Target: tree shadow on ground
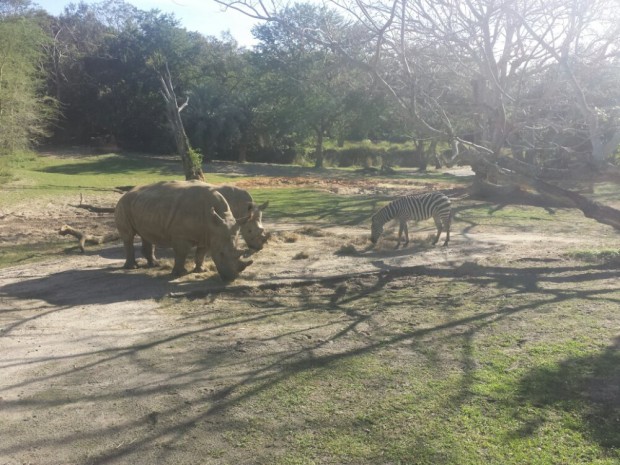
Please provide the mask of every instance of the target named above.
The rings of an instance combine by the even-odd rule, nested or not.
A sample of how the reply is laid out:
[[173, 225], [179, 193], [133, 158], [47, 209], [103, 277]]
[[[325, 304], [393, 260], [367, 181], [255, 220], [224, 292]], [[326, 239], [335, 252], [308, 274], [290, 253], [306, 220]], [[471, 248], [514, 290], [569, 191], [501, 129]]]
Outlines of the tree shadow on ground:
[[[159, 300], [182, 288], [183, 283], [175, 280], [171, 275], [172, 250], [164, 248], [158, 250], [158, 257], [163, 266], [147, 269], [145, 259], [137, 258], [140, 268], [132, 270], [122, 269], [124, 257], [121, 246], [103, 248], [98, 251], [88, 251], [82, 255], [86, 264], [91, 256], [99, 256], [107, 260], [118, 260], [113, 265], [93, 268], [78, 268], [20, 280], [0, 287], [0, 295], [20, 299], [37, 299], [60, 307], [98, 304], [103, 305], [121, 302], [147, 300]], [[200, 274], [200, 283], [205, 286], [223, 287], [223, 283], [216, 272]]]
[[[594, 265], [502, 267], [465, 264], [455, 268], [393, 267], [377, 262], [377, 272], [328, 281], [273, 284], [251, 288], [226, 288], [198, 299], [188, 299], [191, 309], [186, 321], [188, 327], [164, 328], [144, 339], [101, 350], [71, 354], [66, 360], [49, 357], [51, 362], [69, 364], [65, 371], [60, 368], [52, 378], [56, 384], [83, 383], [92, 376], [105, 377], [113, 360], [158, 376], [150, 383], [134, 383], [131, 377], [105, 390], [90, 389], [52, 400], [34, 395], [29, 399], [3, 401], [4, 409], [13, 410], [26, 406], [40, 412], [87, 405], [96, 406], [98, 411], [126, 401], [144, 405], [142, 417], [125, 417], [113, 423], [94, 424], [83, 431], [68, 429], [59, 433], [61, 443], [88, 443], [94, 441], [101, 445], [89, 459], [89, 463], [109, 463], [132, 460], [157, 450], [157, 459], [170, 459], [177, 452], [190, 448], [209, 449], [210, 445], [196, 438], [233, 434], [248, 427], [234, 412], [244, 408], [252, 416], [253, 401], [276, 387], [285, 388], [290, 380], [301, 374], [320, 376], [320, 371], [340, 362], [407, 344], [415, 350], [429, 344], [425, 338], [434, 337], [439, 345], [445, 340], [464, 337], [461, 393], [452, 400], [463, 403], [470, 395], [476, 363], [472, 348], [474, 335], [489, 326], [524, 311], [535, 311], [543, 306], [562, 304], [575, 298], [618, 302], [614, 289], [572, 289], [568, 284], [611, 280], [617, 276], [617, 269]], [[599, 358], [577, 359], [559, 367], [535, 370], [523, 380], [522, 398], [543, 405], [569, 405], [572, 398], [584, 398], [592, 404], [591, 434], [604, 448], [618, 445], [616, 418], [605, 410], [617, 409], [618, 356], [616, 347]], [[536, 291], [536, 297], [520, 304], [493, 307], [464, 316], [451, 317], [455, 301], [448, 297], [433, 304], [447, 318], [429, 327], [396, 330], [376, 324], [372, 328], [375, 334], [360, 339], [360, 327], [394, 307], [408, 304], [405, 300], [385, 302], [379, 308], [367, 302], [381, 292], [405, 287], [418, 288], [417, 278], [457, 279], [478, 289], [495, 285], [506, 295], [518, 295]], [[164, 289], [139, 289], [148, 281], [161, 283], [149, 276], [123, 274], [115, 277], [109, 269], [91, 273], [85, 270], [94, 292], [89, 302], [114, 302], [116, 297], [105, 294], [121, 285], [138, 290], [135, 299], [164, 294]], [[273, 334], [270, 329], [281, 324], [278, 320], [322, 309], [330, 317], [304, 328]], [[248, 310], [231, 319], [219, 320], [211, 305], [218, 297], [226, 297], [224, 308], [238, 298]], [[50, 438], [29, 438], [13, 445], [0, 446], [0, 455], [13, 454], [47, 446]], [[74, 300], [61, 295], [48, 297], [59, 304], [83, 304], [84, 295]], [[55, 287], [60, 279], [77, 280], [79, 275], [67, 274], [39, 284]], [[288, 435], [305, 426], [295, 422], [281, 428]], [[243, 336], [249, 325], [265, 326], [251, 337]], [[360, 425], [334, 420], [342, 428], [357, 429]], [[24, 289], [10, 284], [10, 295], [22, 295]], [[577, 381], [555, 393], [556, 385], [570, 381], [571, 377]], [[331, 334], [320, 339], [311, 336], [320, 329]], [[175, 355], [169, 365], [157, 365], [158, 360], [167, 360], [168, 354]], [[295, 304], [279, 299], [283, 290]], [[595, 426], [597, 415], [604, 419], [604, 427]], [[202, 387], [188, 395], [183, 391]], [[415, 294], [404, 296], [410, 303]], [[605, 433], [605, 427], [613, 428], [613, 433]], [[294, 345], [289, 340], [299, 336]], [[312, 425], [319, 429], [328, 426]]]
[[168, 175], [177, 174], [182, 177], [182, 167], [180, 161], [169, 157], [159, 157], [147, 154], [129, 153], [119, 153], [112, 156], [98, 156], [81, 163], [70, 163], [43, 168], [40, 171], [48, 173], [65, 174], [72, 175], [105, 173], [110, 174], [123, 174], [133, 170], [137, 170], [144, 171], [149, 165], [152, 172]]
[[522, 378], [519, 387], [519, 403], [532, 405], [538, 413], [526, 419], [521, 419], [524, 423], [523, 427], [513, 433], [516, 437], [533, 436], [549, 421], [544, 410], [550, 407], [580, 416], [587, 425], [587, 429], [581, 432], [589, 436], [604, 448], [612, 449], [620, 447], [620, 336], [615, 343], [596, 356], [574, 357], [567, 358], [557, 365], [536, 368]]

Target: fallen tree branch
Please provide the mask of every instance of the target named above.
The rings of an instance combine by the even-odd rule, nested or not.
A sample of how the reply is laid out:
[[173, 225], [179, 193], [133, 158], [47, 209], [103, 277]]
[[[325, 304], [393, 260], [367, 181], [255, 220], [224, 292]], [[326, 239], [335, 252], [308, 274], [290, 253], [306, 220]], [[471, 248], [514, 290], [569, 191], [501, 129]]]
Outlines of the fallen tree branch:
[[78, 239], [78, 245], [81, 251], [85, 253], [85, 244], [99, 245], [104, 243], [111, 242], [115, 241], [119, 239], [119, 233], [111, 233], [105, 234], [101, 236], [97, 236], [89, 234], [79, 231], [68, 225], [64, 225], [59, 229], [59, 234], [64, 236], [69, 235], [73, 236]]
[[[537, 177], [532, 176], [530, 172], [522, 172], [518, 164], [513, 163], [495, 163], [486, 159], [482, 154], [470, 154], [472, 167], [481, 180], [488, 179], [497, 180], [502, 179], [508, 184], [515, 184], [528, 186], [541, 194], [566, 203], [581, 210], [586, 217], [593, 219], [600, 223], [608, 225], [620, 231], [620, 210], [602, 204], [592, 200], [580, 194], [549, 183]], [[505, 157], [500, 157], [500, 161], [505, 161]], [[512, 168], [505, 168], [507, 164]]]
[[115, 207], [101, 207], [89, 204], [87, 204], [83, 203], [83, 196], [84, 195], [80, 194], [80, 201], [79, 205], [74, 205], [74, 207], [78, 208], [82, 208], [95, 213], [114, 213], [115, 209]]
[[115, 209], [115, 207], [100, 207], [88, 204], [81, 204], [79, 205], [75, 205], [76, 208], [80, 208], [85, 209], [91, 212], [98, 213], [114, 213]]

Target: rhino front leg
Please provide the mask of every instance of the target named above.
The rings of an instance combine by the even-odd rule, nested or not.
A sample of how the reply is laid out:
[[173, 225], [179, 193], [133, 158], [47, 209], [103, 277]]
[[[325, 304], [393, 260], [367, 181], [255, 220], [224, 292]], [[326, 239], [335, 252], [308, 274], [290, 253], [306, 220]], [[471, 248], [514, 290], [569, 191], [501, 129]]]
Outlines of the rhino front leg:
[[203, 272], [204, 270], [203, 266], [206, 254], [207, 251], [205, 247], [197, 247], [196, 249], [195, 260], [195, 267], [192, 272], [198, 273], [199, 272]]
[[154, 252], [155, 248], [152, 243], [142, 239], [142, 245], [141, 250], [144, 257], [147, 261], [147, 267], [155, 267], [159, 266], [159, 262], [156, 260]]
[[123, 241], [126, 260], [123, 266], [124, 269], [133, 269], [137, 268], [137, 264], [135, 258], [135, 252], [134, 248], [133, 237], [131, 239]]
[[174, 257], [174, 266], [172, 272], [173, 277], [178, 277], [187, 274], [187, 270], [185, 268], [185, 264], [186, 258], [191, 248], [191, 244], [190, 244], [185, 241], [177, 241], [173, 243]]

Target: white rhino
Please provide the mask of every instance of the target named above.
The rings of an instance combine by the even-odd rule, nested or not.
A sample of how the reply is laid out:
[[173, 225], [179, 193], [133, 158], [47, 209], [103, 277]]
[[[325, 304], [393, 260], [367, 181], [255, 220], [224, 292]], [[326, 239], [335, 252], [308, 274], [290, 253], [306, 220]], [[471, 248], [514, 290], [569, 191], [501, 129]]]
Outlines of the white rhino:
[[154, 251], [154, 245], [174, 248], [175, 262], [172, 274], [178, 276], [185, 273], [185, 260], [191, 248], [196, 245], [196, 266], [194, 271], [201, 271], [205, 254], [209, 252], [222, 279], [226, 281], [233, 281], [252, 261], [242, 261], [241, 256], [244, 252], [236, 250], [235, 241], [239, 229], [248, 219], [236, 221], [225, 198], [211, 186], [199, 181], [171, 181], [136, 187], [122, 196], [118, 202], [115, 211], [115, 221], [125, 248], [126, 260], [124, 268], [137, 268], [133, 242], [136, 234], [142, 238], [142, 252], [149, 266], [157, 266]]
[[234, 216], [238, 220], [248, 218], [245, 223], [241, 225], [240, 232], [246, 243], [251, 248], [257, 250], [261, 250], [268, 239], [267, 235], [262, 224], [262, 213], [267, 207], [269, 203], [268, 201], [258, 206], [253, 200], [252, 196], [246, 190], [233, 186], [225, 185], [213, 186], [215, 190], [221, 194], [227, 201]]

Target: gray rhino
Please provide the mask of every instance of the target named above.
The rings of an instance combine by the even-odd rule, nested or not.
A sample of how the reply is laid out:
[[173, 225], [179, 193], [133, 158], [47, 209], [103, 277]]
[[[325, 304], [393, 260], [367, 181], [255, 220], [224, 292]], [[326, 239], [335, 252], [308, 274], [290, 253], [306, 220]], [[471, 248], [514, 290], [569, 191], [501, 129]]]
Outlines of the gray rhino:
[[268, 201], [258, 206], [253, 200], [252, 196], [246, 190], [233, 186], [225, 185], [213, 186], [227, 201], [234, 216], [237, 220], [242, 219], [248, 219], [245, 223], [241, 225], [240, 232], [246, 243], [251, 248], [257, 250], [261, 250], [266, 242], [268, 237], [262, 224], [262, 213], [267, 207], [269, 203]]
[[157, 266], [153, 246], [173, 247], [175, 259], [172, 273], [175, 277], [185, 273], [185, 260], [191, 248], [196, 245], [196, 262], [195, 271], [201, 271], [205, 254], [209, 252], [223, 281], [233, 281], [252, 261], [241, 260], [242, 252], [235, 248], [235, 239], [239, 229], [248, 219], [235, 220], [229, 206], [224, 197], [210, 186], [200, 181], [171, 181], [136, 187], [122, 196], [115, 207], [115, 221], [125, 249], [126, 259], [124, 268], [136, 268], [133, 240], [136, 234], [142, 238], [142, 252], [149, 266]]

